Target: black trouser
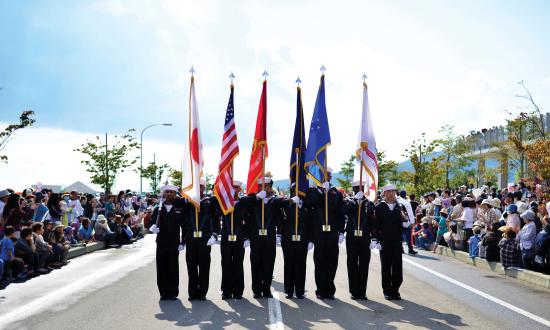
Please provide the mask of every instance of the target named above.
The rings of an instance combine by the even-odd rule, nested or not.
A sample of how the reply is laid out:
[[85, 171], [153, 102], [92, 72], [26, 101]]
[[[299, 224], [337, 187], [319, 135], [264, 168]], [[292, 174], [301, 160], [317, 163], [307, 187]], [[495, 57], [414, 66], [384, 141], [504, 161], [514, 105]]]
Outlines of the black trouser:
[[38, 259], [36, 254], [34, 253], [20, 253], [16, 252], [14, 256], [21, 258], [24, 262], [27, 267], [27, 271], [31, 271], [31, 272], [35, 270], [35, 266], [37, 263]]
[[406, 242], [408, 247], [409, 252], [413, 250], [415, 250], [414, 249], [411, 238], [411, 226], [407, 227], [409, 228], [403, 228], [403, 238]]
[[324, 298], [325, 297], [334, 296], [336, 289], [334, 281], [338, 264], [339, 247], [338, 246], [338, 232], [336, 231], [324, 232], [319, 228], [314, 231], [314, 258], [315, 270], [316, 294]]
[[229, 241], [225, 239], [222, 239], [220, 248], [221, 252], [222, 279], [221, 286], [222, 294], [225, 295], [242, 296], [244, 289], [244, 276], [243, 263], [245, 252], [242, 239], [237, 239], [237, 241]]
[[36, 266], [37, 270], [39, 268], [43, 268], [47, 267], [52, 257], [53, 253], [48, 250], [43, 250], [41, 251], [37, 251], [36, 254], [38, 257], [38, 261]]
[[179, 293], [179, 270], [178, 255], [179, 257], [178, 245], [163, 245], [157, 244], [156, 255], [157, 284], [161, 297], [177, 297]]
[[259, 237], [261, 236], [251, 237], [250, 244], [251, 251], [250, 253], [252, 280], [252, 289], [253, 293], [258, 295], [262, 294], [267, 295], [271, 293], [271, 285], [276, 254], [276, 246], [275, 237], [267, 236]]
[[384, 295], [395, 295], [399, 293], [399, 288], [403, 281], [402, 266], [402, 246], [401, 241], [397, 242], [389, 242], [385, 244], [382, 241], [382, 247], [380, 251], [380, 255], [382, 270], [382, 286]]
[[464, 228], [464, 234], [465, 232], [464, 240], [463, 249], [465, 252], [469, 252], [469, 244], [468, 242], [469, 238], [473, 236], [473, 229], [471, 228]]
[[369, 266], [371, 256], [370, 245], [370, 239], [362, 237], [356, 237], [349, 234], [346, 239], [347, 261], [348, 278], [350, 294], [358, 298], [364, 298], [366, 295], [366, 291], [368, 278]]
[[291, 295], [302, 296], [305, 291], [306, 265], [308, 242], [306, 241], [291, 241], [293, 240], [283, 238], [281, 243], [284, 257], [284, 290], [287, 295]]
[[208, 234], [208, 237], [194, 238], [187, 240], [186, 253], [186, 261], [189, 281], [188, 286], [188, 293], [190, 298], [196, 298], [205, 297], [208, 291], [209, 285], [209, 275], [211, 256], [210, 257], [211, 247], [207, 245], [207, 242], [210, 237]]

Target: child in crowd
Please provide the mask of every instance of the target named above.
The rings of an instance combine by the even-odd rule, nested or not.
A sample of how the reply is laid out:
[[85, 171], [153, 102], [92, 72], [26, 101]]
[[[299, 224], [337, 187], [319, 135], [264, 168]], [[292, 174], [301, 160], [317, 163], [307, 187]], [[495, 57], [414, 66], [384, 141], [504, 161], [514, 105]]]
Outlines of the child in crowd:
[[519, 266], [520, 262], [520, 256], [518, 248], [518, 244], [516, 238], [516, 234], [513, 228], [506, 228], [503, 237], [499, 243], [500, 251], [500, 257], [503, 268], [515, 267]]
[[470, 237], [468, 241], [469, 247], [469, 254], [470, 258], [479, 257], [479, 242], [480, 244], [482, 238], [481, 235], [481, 228], [478, 226], [474, 226], [473, 229], [473, 236]]

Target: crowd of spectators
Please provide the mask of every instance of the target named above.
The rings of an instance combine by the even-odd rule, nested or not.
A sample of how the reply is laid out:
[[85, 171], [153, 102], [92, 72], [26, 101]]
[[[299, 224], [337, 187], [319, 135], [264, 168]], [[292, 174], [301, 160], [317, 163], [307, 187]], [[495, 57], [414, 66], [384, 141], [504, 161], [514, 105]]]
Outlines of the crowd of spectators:
[[[550, 274], [550, 225], [549, 221], [550, 201], [543, 193], [540, 184], [533, 188], [521, 183], [502, 190], [486, 186], [469, 190], [464, 186], [454, 190], [445, 189], [425, 194], [421, 201], [417, 201], [414, 195], [407, 197], [416, 211], [416, 222], [412, 230], [412, 238], [416, 247], [435, 252], [440, 245], [467, 252], [471, 258], [482, 258], [492, 261], [500, 262], [504, 268], [516, 267]], [[406, 191], [401, 191], [401, 198], [407, 198]]]
[[129, 191], [121, 191], [118, 195], [106, 194], [84, 194], [73, 191], [63, 194], [55, 193], [46, 189], [39, 191], [26, 189], [20, 193], [7, 189], [0, 191], [0, 266], [1, 282], [0, 287], [4, 287], [12, 281], [23, 281], [33, 277], [49, 273], [68, 264], [68, 253], [71, 248], [79, 247], [99, 241], [105, 242], [106, 247], [115, 248], [130, 244], [143, 237], [145, 229], [149, 224], [154, 205], [158, 202], [158, 195], [148, 195], [144, 198], [137, 197]]

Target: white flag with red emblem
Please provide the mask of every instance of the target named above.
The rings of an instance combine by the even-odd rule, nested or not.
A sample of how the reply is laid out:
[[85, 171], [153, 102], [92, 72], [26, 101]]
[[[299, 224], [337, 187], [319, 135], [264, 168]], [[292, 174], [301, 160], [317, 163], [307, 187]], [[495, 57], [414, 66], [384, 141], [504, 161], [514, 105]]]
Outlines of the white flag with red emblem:
[[374, 127], [370, 114], [367, 85], [364, 82], [363, 87], [363, 95], [362, 116], [360, 125], [358, 143], [356, 153], [357, 160], [354, 173], [354, 181], [358, 181], [361, 178], [365, 187], [365, 194], [372, 202], [376, 197], [376, 191], [378, 187], [378, 167], [376, 141], [373, 127]]
[[189, 101], [189, 134], [184, 153], [184, 157], [182, 173], [182, 195], [196, 206], [200, 208], [200, 179], [202, 175], [203, 162], [202, 149], [202, 141], [201, 137], [197, 103], [196, 101], [194, 77], [191, 77], [191, 81]]

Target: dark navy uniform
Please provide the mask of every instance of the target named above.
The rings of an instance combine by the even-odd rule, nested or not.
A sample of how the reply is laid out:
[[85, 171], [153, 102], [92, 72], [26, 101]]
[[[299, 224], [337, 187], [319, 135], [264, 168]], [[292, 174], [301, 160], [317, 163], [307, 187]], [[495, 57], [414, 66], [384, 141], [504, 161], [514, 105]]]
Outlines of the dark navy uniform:
[[[219, 217], [216, 221], [214, 210], [215, 211], [212, 198], [207, 196], [202, 198], [200, 204], [200, 209], [198, 213], [198, 229], [196, 223], [195, 206], [190, 202], [186, 202], [187, 209], [185, 220], [186, 235], [185, 240], [187, 244], [186, 251], [186, 261], [189, 279], [188, 288], [189, 299], [205, 299], [209, 286], [209, 275], [211, 256], [210, 258], [211, 247], [206, 244], [214, 232], [219, 233]], [[197, 238], [197, 232], [201, 234]]]
[[[307, 214], [307, 209], [304, 207], [299, 208], [297, 204], [293, 204], [288, 201], [282, 203], [282, 207], [285, 215], [280, 225], [282, 236], [281, 242], [284, 259], [284, 288], [286, 296], [291, 297], [295, 294], [299, 298], [303, 298], [305, 290], [306, 269], [306, 265], [308, 246], [312, 239], [311, 227], [310, 220]], [[296, 207], [298, 207], [298, 221], [296, 230]]]
[[392, 298], [400, 297], [399, 290], [403, 280], [402, 267], [402, 236], [403, 222], [408, 222], [408, 220], [404, 215], [406, 211], [397, 201], [394, 205], [393, 211], [385, 201], [381, 201], [376, 206], [375, 210], [376, 228], [375, 237], [380, 240], [381, 246], [380, 255], [382, 270], [382, 286], [384, 295], [388, 298]]
[[310, 218], [312, 229], [314, 246], [315, 280], [317, 288], [316, 293], [319, 298], [333, 298], [336, 290], [334, 280], [337, 270], [339, 250], [338, 243], [339, 234], [344, 232], [344, 216], [342, 212], [343, 196], [335, 187], [331, 187], [328, 192], [328, 224], [330, 227], [330, 231], [322, 231], [325, 224], [325, 193], [323, 189], [319, 188], [309, 188], [306, 193], [305, 202], [310, 211]]
[[162, 205], [159, 211], [157, 207], [156, 218], [156, 225], [160, 230], [156, 238], [157, 247], [156, 252], [157, 285], [162, 299], [174, 298], [178, 296], [179, 292], [179, 270], [178, 257], [179, 255], [178, 246], [185, 243], [186, 230], [184, 225], [185, 211], [186, 208], [184, 199], [176, 198], [171, 205]]
[[[345, 227], [346, 235], [347, 267], [348, 275], [349, 291], [353, 299], [366, 299], [366, 292], [371, 254], [370, 245], [371, 239], [371, 235], [374, 225], [374, 212], [375, 206], [372, 202], [365, 198], [358, 200], [354, 198], [348, 198], [344, 200], [343, 212], [346, 214], [346, 223]], [[360, 215], [360, 221], [358, 221], [358, 215]]]
[[264, 225], [265, 235], [259, 235], [262, 228], [261, 219], [261, 211], [263, 200], [257, 200], [255, 195], [251, 195], [241, 198], [241, 203], [245, 203], [250, 206], [246, 222], [247, 226], [248, 236], [250, 240], [250, 253], [252, 280], [252, 290], [255, 297], [272, 297], [270, 286], [271, 287], [274, 265], [276, 254], [276, 243], [277, 225], [280, 221], [281, 213], [280, 207], [282, 199], [278, 197], [266, 197], [267, 202], [264, 206]]
[[231, 213], [223, 215], [218, 202], [217, 207], [218, 218], [221, 217], [221, 256], [222, 278], [221, 282], [222, 298], [227, 299], [233, 297], [239, 299], [241, 298], [244, 290], [244, 276], [243, 263], [245, 252], [243, 244], [247, 237], [246, 224], [245, 220], [248, 209], [244, 203], [236, 199], [233, 213], [233, 231], [231, 231]]

